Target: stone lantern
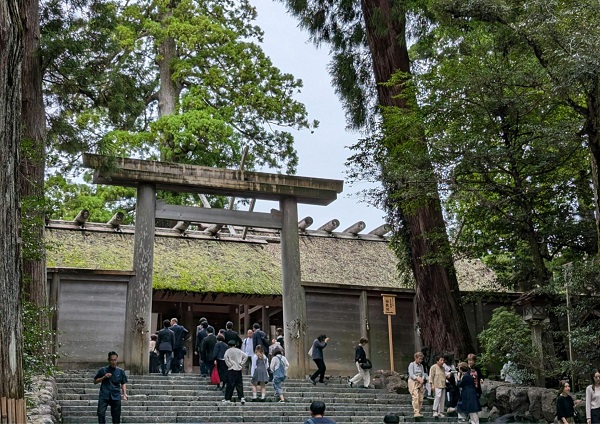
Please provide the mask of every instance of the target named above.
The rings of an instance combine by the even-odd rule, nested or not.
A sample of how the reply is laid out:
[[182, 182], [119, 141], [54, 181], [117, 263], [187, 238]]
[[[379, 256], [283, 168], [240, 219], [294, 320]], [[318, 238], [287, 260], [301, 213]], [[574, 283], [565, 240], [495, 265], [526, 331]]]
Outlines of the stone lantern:
[[541, 295], [532, 291], [524, 293], [514, 302], [522, 306], [523, 320], [529, 325], [531, 330], [532, 346], [537, 353], [539, 366], [535, 368], [536, 380], [536, 386], [545, 387], [544, 362], [542, 336], [544, 324], [549, 321], [546, 310], [547, 299], [545, 295]]

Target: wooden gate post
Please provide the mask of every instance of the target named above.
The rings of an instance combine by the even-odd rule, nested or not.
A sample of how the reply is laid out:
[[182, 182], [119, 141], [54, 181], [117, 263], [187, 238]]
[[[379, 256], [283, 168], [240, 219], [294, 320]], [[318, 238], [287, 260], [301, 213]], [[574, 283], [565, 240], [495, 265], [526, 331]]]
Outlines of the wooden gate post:
[[154, 184], [139, 184], [137, 190], [137, 197], [133, 267], [135, 274], [128, 285], [124, 345], [124, 360], [127, 367], [133, 375], [149, 374], [149, 333], [151, 325], [152, 297], [152, 281], [155, 228], [156, 191]]
[[291, 365], [288, 374], [290, 378], [303, 378], [306, 374], [306, 367], [305, 354], [306, 350], [305, 338], [307, 326], [306, 321], [306, 308], [305, 293], [301, 284], [297, 200], [293, 198], [284, 198], [279, 202], [282, 213], [281, 248], [282, 262], [282, 289], [285, 355]]

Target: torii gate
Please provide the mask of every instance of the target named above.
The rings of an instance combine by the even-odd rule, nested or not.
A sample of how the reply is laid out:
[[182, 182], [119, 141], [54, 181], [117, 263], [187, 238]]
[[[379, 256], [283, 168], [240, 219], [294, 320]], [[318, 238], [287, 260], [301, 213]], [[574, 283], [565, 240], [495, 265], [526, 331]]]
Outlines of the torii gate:
[[[125, 330], [124, 361], [131, 372], [138, 375], [148, 373], [149, 327], [151, 320], [153, 257], [156, 218], [207, 223], [281, 229], [283, 313], [286, 356], [290, 363], [289, 377], [301, 378], [306, 375], [305, 355], [306, 313], [305, 293], [301, 285], [297, 204], [301, 203], [325, 206], [334, 201], [343, 189], [343, 181], [215, 168], [192, 165], [124, 158], [117, 158], [85, 153], [82, 160], [85, 167], [94, 169], [93, 183], [100, 184], [137, 187], [137, 199], [133, 267], [136, 275], [128, 286]], [[156, 190], [204, 194], [210, 194], [279, 201], [280, 211], [266, 213], [204, 208], [161, 204], [157, 207]]]

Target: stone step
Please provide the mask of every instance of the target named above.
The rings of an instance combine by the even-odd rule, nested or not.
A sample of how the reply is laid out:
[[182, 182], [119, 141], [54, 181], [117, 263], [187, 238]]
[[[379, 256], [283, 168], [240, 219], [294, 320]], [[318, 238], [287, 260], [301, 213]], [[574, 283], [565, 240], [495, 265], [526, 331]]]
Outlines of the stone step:
[[[383, 422], [383, 417], [390, 412], [400, 415], [400, 422], [415, 422], [412, 411], [410, 396], [374, 389], [350, 388], [346, 377], [329, 378], [328, 385], [318, 384], [314, 387], [307, 379], [289, 379], [284, 384], [284, 393], [287, 402], [282, 404], [275, 400], [272, 384], [267, 385], [267, 402], [251, 402], [250, 377], [244, 376], [244, 387], [247, 403], [243, 406], [238, 402], [234, 392], [233, 404], [222, 404], [223, 393], [210, 384], [207, 378], [202, 378], [195, 374], [177, 374], [166, 376], [159, 375], [129, 376], [128, 388], [129, 400], [123, 403], [122, 423], [200, 423], [205, 424], [249, 422], [258, 423], [303, 423], [309, 416], [308, 407], [313, 400], [323, 400], [327, 406], [327, 415], [339, 424], [362, 423], [378, 424]], [[58, 376], [59, 402], [62, 408], [64, 423], [97, 423], [96, 410], [99, 386], [92, 383], [96, 370], [75, 373], [68, 373]], [[457, 422], [455, 417], [433, 419], [430, 404], [425, 403], [424, 417], [415, 421], [425, 423]], [[110, 423], [110, 411], [106, 420]]]

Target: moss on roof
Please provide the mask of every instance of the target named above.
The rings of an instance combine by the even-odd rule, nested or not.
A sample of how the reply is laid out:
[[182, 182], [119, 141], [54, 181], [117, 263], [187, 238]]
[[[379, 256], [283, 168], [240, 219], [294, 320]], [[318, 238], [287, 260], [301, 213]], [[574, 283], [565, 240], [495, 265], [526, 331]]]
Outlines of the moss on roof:
[[[266, 243], [260, 244], [179, 237], [168, 237], [156, 236], [155, 241], [153, 283], [153, 288], [179, 291], [271, 295], [282, 294], [281, 277], [281, 249], [279, 243]], [[332, 237], [300, 236], [301, 280], [305, 283], [321, 283], [355, 287], [412, 288], [412, 274], [410, 270], [401, 271], [396, 258], [386, 242]], [[132, 270], [134, 235], [109, 232], [76, 231], [61, 229], [46, 229], [46, 240], [52, 247], [48, 252], [47, 267], [81, 268], [109, 270]], [[470, 291], [483, 289], [496, 291], [500, 289], [495, 283], [495, 275], [478, 260], [462, 260], [455, 263], [461, 290]]]
[[[265, 245], [199, 240], [192, 240], [184, 238], [156, 237], [155, 244], [153, 271], [153, 288], [183, 291], [252, 294], [281, 294], [281, 276], [279, 263], [271, 254], [265, 253]], [[62, 230], [47, 230], [46, 238], [54, 247], [48, 251], [47, 267], [60, 267], [117, 270], [131, 270], [133, 266], [133, 250], [134, 236], [128, 234], [85, 232]]]

